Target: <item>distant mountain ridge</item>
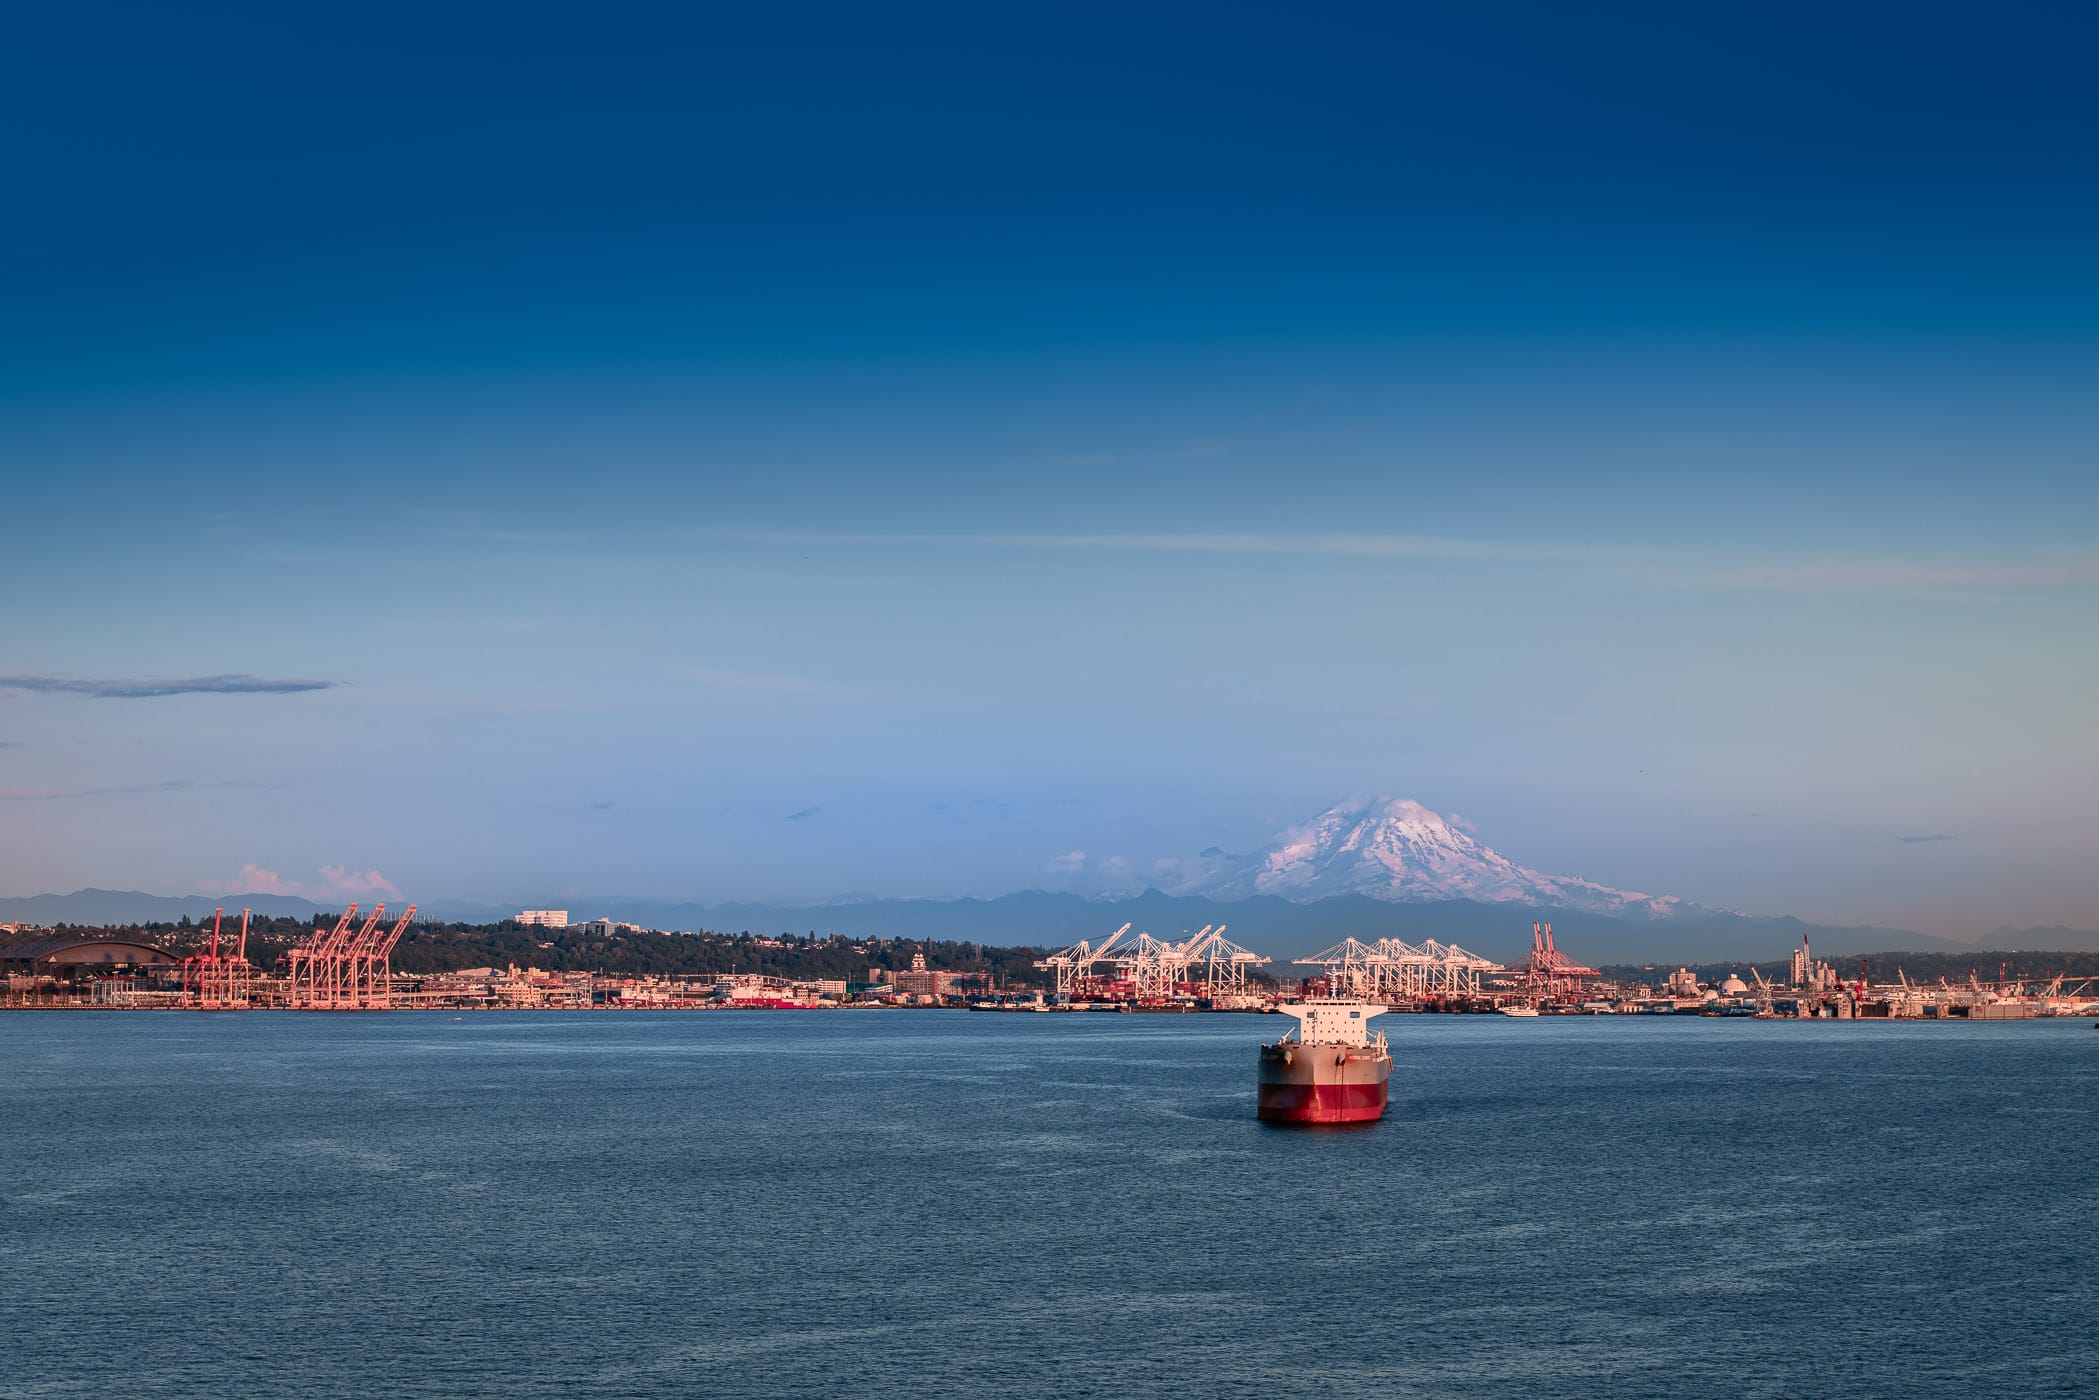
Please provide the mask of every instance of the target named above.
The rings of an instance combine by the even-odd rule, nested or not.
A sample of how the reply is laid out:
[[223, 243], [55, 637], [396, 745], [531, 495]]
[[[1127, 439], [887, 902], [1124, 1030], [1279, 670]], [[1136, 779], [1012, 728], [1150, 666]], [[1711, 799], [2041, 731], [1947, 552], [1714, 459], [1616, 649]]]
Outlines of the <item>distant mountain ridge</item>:
[[306, 919], [324, 911], [340, 913], [343, 905], [323, 906], [301, 897], [267, 893], [215, 895], [167, 896], [142, 892], [86, 888], [67, 894], [45, 894], [14, 898], [0, 897], [0, 922], [24, 922], [45, 926], [62, 923], [95, 926], [179, 921], [182, 917], [207, 919], [221, 906], [236, 912], [244, 906], [259, 915]]
[[[1058, 947], [1111, 931], [1122, 923], [1169, 938], [1208, 924], [1228, 924], [1232, 938], [1279, 960], [1308, 954], [1347, 936], [1440, 939], [1501, 960], [1519, 960], [1528, 946], [1532, 919], [1550, 919], [1563, 946], [1590, 964], [1742, 960], [1782, 958], [1806, 934], [1819, 954], [1960, 950], [1977, 946], [1892, 928], [1818, 926], [1792, 918], [1754, 918], [1728, 913], [1686, 913], [1660, 921], [1510, 903], [1451, 900], [1402, 905], [1356, 893], [1304, 901], [1267, 894], [1227, 900], [1152, 891], [1127, 899], [1100, 900], [1069, 893], [1029, 891], [988, 899], [884, 899], [809, 907], [756, 903], [703, 904], [612, 896], [573, 896], [532, 901], [532, 907], [567, 906], [576, 920], [603, 915], [653, 928], [742, 932], [948, 939], [1000, 946]], [[0, 920], [95, 925], [202, 920], [217, 906], [306, 919], [341, 909], [279, 895], [161, 896], [136, 892], [85, 890], [71, 894], [0, 900]], [[428, 918], [485, 924], [516, 916], [519, 907], [439, 900], [422, 905]], [[2099, 934], [2036, 929], [2055, 938], [1994, 946], [2099, 949]]]
[[683, 928], [699, 922], [712, 929], [880, 936], [913, 936], [1050, 947], [1104, 935], [1125, 922], [1165, 938], [1209, 924], [1226, 924], [1232, 939], [1279, 960], [1306, 955], [1348, 936], [1440, 940], [1504, 961], [1520, 960], [1529, 948], [1533, 920], [1551, 921], [1561, 945], [1591, 964], [1782, 958], [1807, 935], [1819, 953], [1958, 950], [1969, 945], [1896, 928], [1820, 926], [1789, 917], [1755, 918], [1725, 912], [1694, 913], [1664, 921], [1515, 904], [1457, 900], [1400, 904], [1355, 893], [1304, 901], [1269, 894], [1223, 900], [1152, 890], [1127, 899], [1096, 900], [1073, 894], [1031, 891], [989, 899], [884, 900], [800, 909], [768, 905], [678, 906]]
[[1394, 903], [1466, 901], [1521, 904], [1626, 917], [1660, 919], [1713, 912], [1679, 899], [1613, 888], [1575, 876], [1549, 875], [1514, 862], [1435, 811], [1412, 799], [1380, 797], [1343, 802], [1282, 833], [1273, 844], [1247, 857], [1206, 851], [1194, 873], [1172, 885], [1169, 892], [1225, 899], [1270, 895], [1301, 901], [1353, 894]]

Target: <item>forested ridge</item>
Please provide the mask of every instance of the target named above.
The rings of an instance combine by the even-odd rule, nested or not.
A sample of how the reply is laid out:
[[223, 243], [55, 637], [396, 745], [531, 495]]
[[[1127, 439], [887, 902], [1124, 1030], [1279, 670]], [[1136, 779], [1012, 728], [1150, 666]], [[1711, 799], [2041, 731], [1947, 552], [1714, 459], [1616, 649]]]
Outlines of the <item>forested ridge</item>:
[[[391, 956], [395, 974], [409, 976], [486, 966], [641, 975], [713, 975], [735, 972], [764, 974], [800, 980], [871, 980], [875, 970], [906, 971], [920, 953], [932, 969], [995, 974], [1001, 983], [1038, 983], [1043, 978], [1032, 966], [1042, 951], [1028, 947], [994, 947], [967, 940], [863, 939], [815, 935], [757, 935], [747, 932], [660, 933], [617, 930], [608, 935], [592, 924], [549, 929], [506, 921], [494, 924], [412, 923]], [[334, 922], [332, 915], [308, 921], [284, 917], [252, 920], [248, 936], [248, 958], [265, 970], [284, 952]], [[196, 953], [210, 944], [210, 923], [185, 920], [171, 924], [140, 924], [97, 930], [140, 940], [179, 954]], [[221, 926], [222, 948], [239, 931], [237, 916]]]

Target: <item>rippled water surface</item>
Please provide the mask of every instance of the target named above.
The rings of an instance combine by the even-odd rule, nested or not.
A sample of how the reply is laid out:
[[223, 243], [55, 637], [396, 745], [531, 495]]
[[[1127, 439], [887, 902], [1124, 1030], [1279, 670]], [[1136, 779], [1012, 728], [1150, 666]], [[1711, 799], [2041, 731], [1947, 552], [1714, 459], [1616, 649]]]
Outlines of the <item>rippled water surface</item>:
[[1349, 1130], [1279, 1130], [1251, 1120], [1254, 1047], [1287, 1023], [1259, 1017], [1043, 1016], [890, 1012], [294, 1015], [0, 1014], [0, 1396], [1166, 1396], [2095, 1395], [2099, 1381], [2099, 1038], [2089, 1022], [1952, 1025], [1393, 1017], [1394, 1103], [1383, 1123]]

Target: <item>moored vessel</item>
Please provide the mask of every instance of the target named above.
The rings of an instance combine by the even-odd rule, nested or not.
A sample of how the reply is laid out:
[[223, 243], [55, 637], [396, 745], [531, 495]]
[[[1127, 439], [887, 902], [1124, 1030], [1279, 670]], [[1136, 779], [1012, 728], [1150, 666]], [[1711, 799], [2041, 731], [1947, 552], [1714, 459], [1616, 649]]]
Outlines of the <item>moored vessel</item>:
[[1297, 1027], [1273, 1044], [1261, 1046], [1258, 1063], [1257, 1118], [1266, 1122], [1312, 1124], [1365, 1122], [1381, 1118], [1387, 1105], [1391, 1061], [1384, 1035], [1369, 1033], [1367, 1021], [1387, 1010], [1383, 1005], [1347, 1000], [1323, 999], [1282, 1003], [1277, 1009], [1297, 1019]]

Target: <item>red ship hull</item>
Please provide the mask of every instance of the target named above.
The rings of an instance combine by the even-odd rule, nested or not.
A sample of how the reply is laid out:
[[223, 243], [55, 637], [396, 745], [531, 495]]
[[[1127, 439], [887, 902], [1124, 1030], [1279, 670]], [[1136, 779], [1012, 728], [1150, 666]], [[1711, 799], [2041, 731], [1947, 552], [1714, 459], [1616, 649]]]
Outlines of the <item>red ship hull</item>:
[[1379, 1119], [1387, 1108], [1391, 1060], [1381, 1044], [1355, 1046], [1287, 1041], [1261, 1047], [1257, 1085], [1256, 1119], [1271, 1123], [1322, 1124], [1367, 1122]]
[[1383, 1082], [1371, 1084], [1261, 1084], [1258, 1089], [1257, 1119], [1270, 1122], [1320, 1124], [1374, 1121], [1382, 1117], [1389, 1101], [1387, 1087]]

